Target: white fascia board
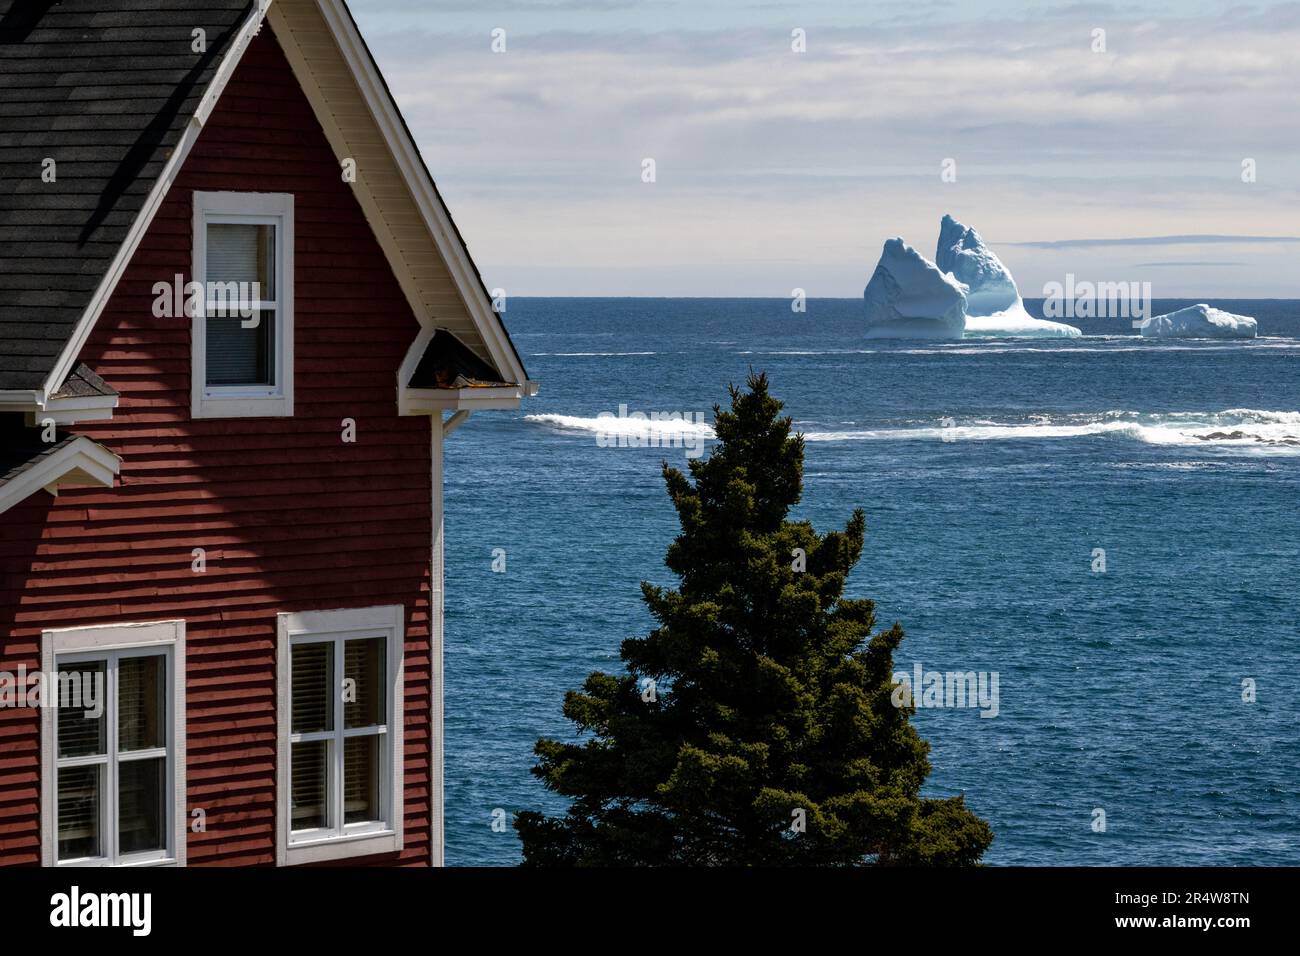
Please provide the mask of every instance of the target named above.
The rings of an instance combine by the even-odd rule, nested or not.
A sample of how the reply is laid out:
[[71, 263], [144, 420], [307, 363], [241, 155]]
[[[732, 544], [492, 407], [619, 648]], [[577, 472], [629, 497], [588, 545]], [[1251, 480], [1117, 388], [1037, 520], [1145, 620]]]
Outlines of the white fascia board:
[[495, 410], [514, 410], [519, 408], [524, 394], [524, 389], [518, 385], [500, 388], [482, 387], [454, 389], [406, 388], [402, 391], [400, 405], [405, 415], [427, 415], [435, 412], [468, 410], [472, 411]]
[[85, 437], [81, 437], [0, 487], [0, 514], [43, 489], [56, 493], [60, 485], [101, 485], [111, 488], [120, 469], [121, 460], [109, 450]]
[[0, 392], [0, 412], [18, 413], [25, 414], [28, 426], [36, 426], [49, 419], [59, 425], [71, 425], [85, 421], [111, 420], [120, 400], [117, 395], [54, 399], [43, 399], [43, 392]]
[[37, 427], [51, 421], [60, 426], [72, 426], [84, 422], [112, 420], [114, 406], [103, 406], [76, 410], [71, 410], [60, 408], [49, 408], [33, 411], [29, 410], [27, 414], [27, 423], [29, 427]]
[[40, 410], [29, 413], [29, 423], [35, 425], [46, 420], [52, 420], [57, 424], [66, 426], [86, 421], [100, 421], [112, 419], [114, 410], [119, 406], [120, 400], [118, 395], [69, 398], [50, 398]]
[[319, 9], [334, 38], [385, 141], [448, 268], [449, 272], [499, 371], [504, 375], [524, 383], [526, 374], [507, 338], [477, 271], [446, 210], [437, 193], [416, 145], [411, 138], [349, 12], [340, 0], [318, 0]]
[[78, 356], [185, 162], [203, 127], [252, 40], [260, 29], [272, 0], [257, 0], [218, 68], [200, 104], [140, 211], [55, 366], [45, 383], [41, 404], [45, 404], [45, 397], [56, 392], [75, 366]]
[[60, 412], [91, 411], [105, 409], [112, 409], [118, 407], [121, 397], [117, 395], [97, 395], [91, 396], [60, 398], [51, 398], [45, 404], [43, 410], [50, 412]]

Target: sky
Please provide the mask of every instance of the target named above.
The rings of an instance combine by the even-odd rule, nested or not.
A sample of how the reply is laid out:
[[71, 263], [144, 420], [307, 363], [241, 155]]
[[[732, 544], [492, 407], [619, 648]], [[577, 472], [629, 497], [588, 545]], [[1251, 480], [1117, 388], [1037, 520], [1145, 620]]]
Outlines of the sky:
[[[510, 295], [789, 296], [796, 287], [811, 297], [861, 295], [886, 239], [897, 235], [931, 259], [944, 212], [976, 228], [1011, 269], [1025, 297], [1038, 297], [1049, 281], [1150, 282], [1154, 298], [1300, 297], [1300, 3], [1255, 5], [1203, 0], [1109, 4], [991, 0], [778, 3], [767, 0], [351, 0], [351, 6], [485, 279]], [[493, 51], [494, 31], [504, 31], [504, 52]], [[795, 52], [794, 31], [802, 31], [805, 51]]]

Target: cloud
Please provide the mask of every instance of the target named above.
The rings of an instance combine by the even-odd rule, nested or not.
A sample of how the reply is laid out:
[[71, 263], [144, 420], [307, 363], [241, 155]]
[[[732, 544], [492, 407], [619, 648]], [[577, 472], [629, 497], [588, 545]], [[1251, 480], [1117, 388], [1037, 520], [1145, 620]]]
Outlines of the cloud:
[[1191, 267], [1242, 267], [1249, 264], [1244, 262], [1224, 261], [1167, 261], [1163, 262], [1147, 262], [1134, 264], [1134, 268], [1163, 268], [1168, 267], [1172, 268]]
[[1054, 240], [1010, 242], [1004, 242], [1003, 245], [1045, 249], [1134, 246], [1192, 245], [1233, 244], [1267, 244], [1300, 242], [1300, 236], [1207, 235], [1172, 235], [1167, 236]]
[[[826, 283], [825, 294], [858, 293], [885, 238], [899, 234], [926, 250], [945, 211], [974, 224], [989, 240], [1018, 239], [1017, 278], [1058, 277], [1082, 251], [1104, 258], [1112, 246], [1256, 244], [1251, 267], [1235, 269], [1243, 286], [1260, 277], [1300, 294], [1300, 281], [1263, 250], [1298, 240], [1285, 235], [1300, 218], [1300, 124], [1281, 122], [1300, 107], [1300, 5], [1211, 15], [1139, 17], [1097, 8], [875, 28], [809, 28], [807, 53], [791, 52], [789, 28], [752, 29], [741, 10], [732, 29], [578, 31], [573, 17], [557, 16], [551, 32], [510, 33], [509, 53], [492, 54], [486, 31], [441, 34], [443, 18], [412, 13], [401, 29], [373, 32], [361, 22], [408, 121], [485, 273], [515, 294], [606, 291], [633, 294], [764, 294], [761, 288]], [[1107, 54], [1091, 52], [1091, 30], [1100, 21], [1107, 30]], [[1131, 267], [1122, 259], [1094, 258], [1099, 272]], [[1257, 160], [1257, 182], [1240, 181], [1244, 158]], [[955, 159], [957, 182], [940, 181], [940, 163]], [[641, 182], [643, 159], [656, 160], [657, 182]], [[1055, 239], [1129, 234], [1133, 239]]]
[[494, 0], [486, 5], [479, 0], [353, 0], [353, 6], [359, 11], [377, 14], [468, 12], [497, 14], [515, 12], [524, 12], [548, 14], [559, 12], [588, 12], [630, 9], [639, 6], [674, 6], [674, 0]]

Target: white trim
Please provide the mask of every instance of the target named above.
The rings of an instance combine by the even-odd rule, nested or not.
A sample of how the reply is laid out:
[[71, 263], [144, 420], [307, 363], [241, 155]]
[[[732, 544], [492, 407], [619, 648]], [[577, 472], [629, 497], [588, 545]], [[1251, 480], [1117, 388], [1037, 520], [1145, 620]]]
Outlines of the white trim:
[[27, 410], [27, 420], [29, 425], [34, 425], [45, 419], [50, 419], [60, 425], [69, 426], [82, 422], [111, 420], [119, 402], [118, 396], [104, 396], [99, 398], [61, 399], [51, 399], [42, 410]]
[[61, 425], [70, 426], [80, 422], [110, 420], [120, 401], [119, 396], [115, 395], [57, 398], [50, 397], [46, 400], [44, 392], [0, 392], [0, 412], [25, 414], [28, 426], [33, 426], [46, 419], [50, 419]]
[[119, 473], [121, 460], [107, 449], [83, 436], [44, 458], [12, 480], [0, 486], [0, 513], [3, 513], [42, 489], [56, 489], [65, 485], [71, 486], [102, 485], [112, 489], [115, 476]]
[[191, 280], [206, 289], [207, 227], [209, 223], [245, 222], [275, 226], [275, 320], [273, 351], [273, 386], [206, 386], [206, 295], [203, 306], [191, 319], [191, 416], [195, 418], [290, 417], [294, 415], [294, 196], [288, 193], [216, 192], [195, 191], [193, 195], [193, 239]]
[[443, 423], [442, 432], [444, 439], [448, 437], [452, 434], [460, 427], [467, 422], [474, 412], [470, 409], [461, 409], [457, 411]]
[[224, 56], [210, 83], [199, 109], [191, 119], [129, 231], [44, 385], [39, 404], [44, 405], [48, 396], [54, 394], [73, 369], [79, 354], [144, 237], [196, 141], [216, 101], [262, 24], [272, 0], [258, 0]]
[[[101, 654], [157, 649], [166, 650], [171, 688], [167, 698], [167, 774], [172, 786], [172, 800], [168, 808], [169, 819], [163, 829], [170, 834], [170, 845], [163, 854], [141, 855], [119, 862], [119, 866], [185, 865], [187, 856], [186, 741], [185, 620], [119, 624], [46, 630], [42, 632], [42, 672], [47, 675], [55, 673], [60, 657], [92, 658]], [[41, 709], [41, 837], [43, 866], [103, 865], [107, 864], [58, 864], [57, 859], [57, 708], [46, 702]]]
[[526, 391], [520, 386], [498, 387], [432, 388], [403, 388], [401, 404], [404, 415], [424, 415], [444, 411], [473, 410], [509, 410], [518, 409]]
[[[285, 866], [402, 851], [405, 807], [404, 776], [404, 608], [401, 604], [357, 609], [284, 613], [277, 614], [276, 686], [277, 690], [276, 830], [276, 865]], [[386, 730], [384, 734], [389, 774], [385, 804], [387, 828], [296, 842], [291, 839], [291, 748], [292, 680], [291, 647], [300, 638], [345, 638], [383, 635], [386, 642]], [[335, 719], [341, 727], [342, 710], [335, 708]]]
[[444, 450], [445, 429], [441, 411], [431, 416], [432, 506], [431, 515], [432, 521], [430, 607], [430, 742], [430, 832], [431, 866], [440, 867], [445, 865], [444, 811], [445, 807], [444, 678], [444, 600], [445, 582], [444, 559]]

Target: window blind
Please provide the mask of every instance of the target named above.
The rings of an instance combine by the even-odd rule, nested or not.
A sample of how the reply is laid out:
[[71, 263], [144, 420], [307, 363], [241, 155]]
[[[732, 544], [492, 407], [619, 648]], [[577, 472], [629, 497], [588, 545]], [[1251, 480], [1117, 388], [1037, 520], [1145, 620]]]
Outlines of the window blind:
[[[59, 696], [58, 729], [58, 754], [59, 758], [99, 755], [107, 753], [104, 713], [108, 702], [101, 698], [107, 692], [106, 661], [95, 661], [61, 668], [60, 673], [66, 680], [57, 680], [50, 692]], [[86, 717], [88, 701], [83, 692], [88, 688], [93, 688], [95, 694], [99, 695], [98, 708], [101, 712], [99, 717]], [[65, 686], [70, 690], [79, 688], [75, 696], [63, 699]]]
[[276, 298], [274, 286], [275, 226], [266, 224], [245, 224], [211, 223], [207, 225], [207, 282], [212, 283], [259, 283], [261, 301], [273, 302]]
[[350, 640], [346, 642], [344, 652], [344, 678], [354, 683], [347, 685], [355, 688], [354, 699], [345, 703], [345, 727], [350, 728], [373, 726], [384, 723], [384, 690], [382, 678], [386, 643], [384, 638]]
[[[255, 328], [245, 328], [243, 323], [249, 319], [247, 312], [259, 301], [272, 304], [275, 300], [275, 226], [268, 225], [211, 223], [207, 227], [206, 381], [208, 385], [274, 385], [274, 334], [276, 315], [274, 308], [258, 311], [259, 322]], [[219, 311], [223, 308], [244, 310], [233, 313]]]
[[291, 758], [291, 826], [294, 830], [323, 828], [328, 826], [327, 799], [329, 741], [313, 741], [293, 744]]
[[334, 646], [332, 642], [297, 644], [292, 651], [292, 688], [291, 723], [293, 733], [310, 733], [334, 729], [333, 704], [335, 696], [331, 691], [334, 680]]

